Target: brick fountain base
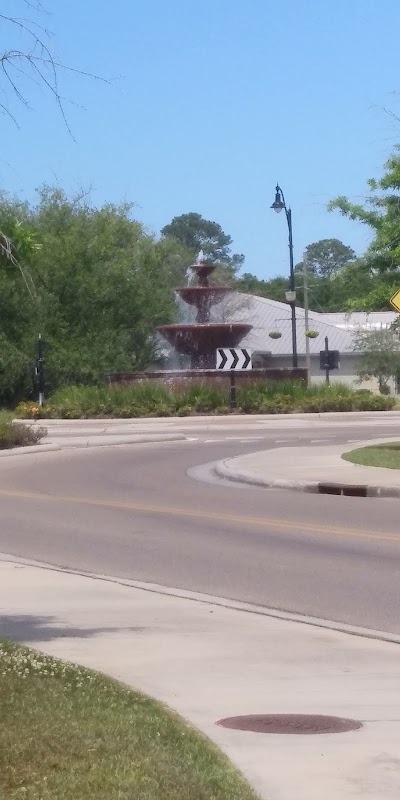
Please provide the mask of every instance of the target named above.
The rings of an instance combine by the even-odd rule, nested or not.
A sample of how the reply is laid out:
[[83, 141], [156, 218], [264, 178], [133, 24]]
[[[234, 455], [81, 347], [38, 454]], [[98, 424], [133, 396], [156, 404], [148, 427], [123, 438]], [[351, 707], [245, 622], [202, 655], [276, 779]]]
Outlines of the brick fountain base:
[[[213, 369], [196, 370], [163, 370], [151, 372], [123, 373], [115, 373], [106, 375], [106, 383], [114, 385], [123, 385], [135, 383], [142, 383], [148, 381], [157, 382], [172, 387], [183, 387], [189, 383], [202, 384], [211, 384], [217, 387], [228, 388], [230, 384], [230, 373]], [[239, 371], [235, 371], [235, 380], [237, 385], [249, 385], [253, 383], [275, 383], [285, 381], [298, 381], [307, 384], [307, 370], [299, 368], [295, 369], [283, 369], [266, 368]]]

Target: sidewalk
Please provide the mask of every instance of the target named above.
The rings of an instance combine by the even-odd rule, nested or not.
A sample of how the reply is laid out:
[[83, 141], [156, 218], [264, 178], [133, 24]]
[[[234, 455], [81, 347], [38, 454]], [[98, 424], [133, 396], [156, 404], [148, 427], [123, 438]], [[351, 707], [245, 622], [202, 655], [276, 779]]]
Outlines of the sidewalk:
[[314, 447], [292, 447], [267, 450], [223, 460], [216, 465], [215, 470], [219, 476], [230, 480], [268, 488], [288, 489], [318, 493], [339, 493], [348, 489], [358, 489], [361, 495], [365, 490], [365, 496], [386, 497], [400, 497], [400, 470], [355, 465], [341, 458], [342, 454], [363, 446], [399, 440], [400, 436], [371, 441], [352, 443], [354, 444]]
[[[185, 598], [183, 592], [171, 593], [159, 587], [138, 588], [132, 582], [81, 576], [55, 569], [38, 567], [4, 556], [0, 563], [0, 635], [27, 643], [43, 651], [105, 672], [167, 703], [213, 739], [239, 767], [265, 800], [354, 800], [357, 796], [374, 800], [398, 800], [400, 793], [399, 645], [267, 616], [263, 609], [225, 607], [203, 596]], [[340, 734], [291, 736], [241, 732], [225, 729], [214, 724], [223, 717], [256, 713], [287, 713], [328, 714], [363, 721], [361, 730]]]

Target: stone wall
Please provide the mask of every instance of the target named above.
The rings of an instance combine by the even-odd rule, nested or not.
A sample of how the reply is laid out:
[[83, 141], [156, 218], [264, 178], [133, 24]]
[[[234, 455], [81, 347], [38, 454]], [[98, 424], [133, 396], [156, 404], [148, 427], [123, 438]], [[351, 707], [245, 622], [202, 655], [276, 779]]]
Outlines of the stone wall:
[[[108, 384], [119, 385], [149, 381], [155, 381], [174, 387], [183, 387], [189, 383], [204, 384], [210, 384], [226, 389], [230, 384], [230, 371], [211, 370], [184, 370], [129, 373], [115, 373], [106, 375], [105, 379]], [[240, 370], [235, 371], [235, 379], [236, 385], [244, 384], [248, 385], [259, 382], [266, 382], [275, 383], [285, 381], [296, 381], [307, 384], [307, 370], [302, 368], [294, 369], [268, 368], [264, 369]]]

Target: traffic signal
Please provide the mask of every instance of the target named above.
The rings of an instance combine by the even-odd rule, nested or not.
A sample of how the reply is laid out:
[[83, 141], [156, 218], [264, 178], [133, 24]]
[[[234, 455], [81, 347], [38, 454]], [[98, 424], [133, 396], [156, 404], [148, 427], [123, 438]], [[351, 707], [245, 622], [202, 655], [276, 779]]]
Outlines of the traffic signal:
[[340, 365], [340, 352], [336, 350], [331, 350], [327, 351], [323, 350], [320, 353], [320, 369], [323, 370], [330, 369], [328, 370], [339, 369]]

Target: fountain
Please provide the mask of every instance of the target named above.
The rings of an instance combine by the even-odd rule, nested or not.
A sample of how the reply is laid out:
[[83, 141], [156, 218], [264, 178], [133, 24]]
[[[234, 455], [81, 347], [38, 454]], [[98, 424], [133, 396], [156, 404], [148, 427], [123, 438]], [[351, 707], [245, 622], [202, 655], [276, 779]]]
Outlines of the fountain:
[[215, 323], [210, 321], [212, 307], [218, 304], [230, 293], [235, 291], [227, 286], [213, 286], [209, 284], [209, 277], [217, 267], [205, 261], [201, 251], [197, 261], [190, 268], [197, 278], [198, 285], [192, 285], [185, 287], [180, 287], [175, 290], [184, 302], [197, 308], [196, 322], [189, 324], [173, 324], [158, 326], [157, 330], [174, 348], [178, 353], [190, 356], [191, 370], [206, 369], [215, 369], [216, 355], [217, 348], [221, 347], [226, 348], [238, 346], [243, 337], [251, 330], [252, 325], [243, 323]]
[[[229, 386], [230, 377], [229, 372], [216, 370], [216, 349], [221, 348], [237, 347], [253, 326], [245, 323], [220, 323], [211, 321], [211, 310], [235, 290], [227, 286], [209, 285], [209, 277], [217, 267], [205, 261], [203, 253], [200, 252], [196, 263], [189, 268], [188, 286], [176, 288], [176, 292], [185, 304], [196, 309], [196, 320], [190, 324], [180, 323], [157, 326], [158, 333], [174, 348], [175, 352], [190, 357], [190, 368], [172, 369], [131, 373], [110, 373], [104, 376], [107, 382], [117, 384], [148, 381], [159, 381], [174, 386], [180, 386], [193, 382], [209, 382], [224, 387]], [[289, 379], [307, 381], [307, 371], [303, 369], [282, 369], [274, 368], [268, 367], [237, 371], [237, 381], [247, 383], [259, 380], [279, 381]]]

